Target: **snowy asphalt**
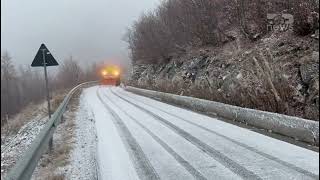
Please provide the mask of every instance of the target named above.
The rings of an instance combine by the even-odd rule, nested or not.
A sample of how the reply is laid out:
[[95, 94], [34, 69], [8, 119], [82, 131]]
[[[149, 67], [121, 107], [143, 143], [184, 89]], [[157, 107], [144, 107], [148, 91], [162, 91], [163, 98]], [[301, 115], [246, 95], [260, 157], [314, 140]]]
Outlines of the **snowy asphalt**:
[[84, 97], [95, 119], [98, 140], [97, 148], [100, 179], [124, 180], [139, 179], [170, 179], [174, 180], [201, 179], [307, 179], [319, 179], [319, 153], [296, 146], [213, 118], [170, 105], [125, 91], [118, 87], [96, 86], [84, 90]]

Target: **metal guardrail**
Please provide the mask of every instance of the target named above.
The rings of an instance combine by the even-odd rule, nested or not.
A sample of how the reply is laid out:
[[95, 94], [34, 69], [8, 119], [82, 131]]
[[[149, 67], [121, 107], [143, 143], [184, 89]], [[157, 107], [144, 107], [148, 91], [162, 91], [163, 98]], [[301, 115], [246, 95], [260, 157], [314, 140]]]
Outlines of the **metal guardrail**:
[[44, 152], [48, 149], [49, 142], [52, 137], [55, 130], [58, 124], [60, 123], [62, 116], [66, 109], [67, 105], [71, 98], [74, 93], [81, 87], [87, 85], [93, 85], [97, 83], [97, 81], [92, 81], [90, 82], [82, 83], [73, 88], [67, 95], [49, 120], [46, 124], [41, 130], [40, 132], [29, 147], [16, 164], [8, 173], [5, 179], [8, 180], [26, 180], [31, 178], [33, 172], [37, 165], [39, 160]]
[[246, 123], [255, 127], [262, 128], [267, 130], [271, 130], [276, 133], [302, 141], [314, 145], [319, 146], [319, 122], [281, 114], [252, 109], [239, 107], [218, 102], [201, 99], [192, 97], [184, 96], [156, 91], [143, 89], [127, 86], [125, 90], [141, 95], [156, 99], [160, 99], [162, 101], [171, 103], [191, 109], [202, 112], [209, 113], [209, 112], [216, 113], [218, 116], [226, 118], [230, 120], [235, 120], [239, 122]]

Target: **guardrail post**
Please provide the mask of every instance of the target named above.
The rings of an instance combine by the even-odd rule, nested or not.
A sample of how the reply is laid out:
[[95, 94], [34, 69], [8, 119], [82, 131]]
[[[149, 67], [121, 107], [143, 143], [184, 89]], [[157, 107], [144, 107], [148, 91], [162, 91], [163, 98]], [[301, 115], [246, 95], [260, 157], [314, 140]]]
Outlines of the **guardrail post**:
[[49, 141], [49, 150], [52, 151], [53, 149], [53, 137], [51, 137]]
[[60, 122], [63, 123], [64, 123], [64, 119], [65, 120], [63, 113], [61, 116]]

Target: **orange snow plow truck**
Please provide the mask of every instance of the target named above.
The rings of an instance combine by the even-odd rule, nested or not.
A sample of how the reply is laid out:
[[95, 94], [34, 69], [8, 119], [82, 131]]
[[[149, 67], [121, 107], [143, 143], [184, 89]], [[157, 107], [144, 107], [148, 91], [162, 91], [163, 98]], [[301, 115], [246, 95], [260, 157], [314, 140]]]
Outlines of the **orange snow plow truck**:
[[120, 80], [121, 70], [118, 66], [112, 65], [106, 65], [108, 66], [104, 66], [101, 70], [101, 77], [100, 84], [104, 85], [108, 85], [119, 86], [120, 84]]

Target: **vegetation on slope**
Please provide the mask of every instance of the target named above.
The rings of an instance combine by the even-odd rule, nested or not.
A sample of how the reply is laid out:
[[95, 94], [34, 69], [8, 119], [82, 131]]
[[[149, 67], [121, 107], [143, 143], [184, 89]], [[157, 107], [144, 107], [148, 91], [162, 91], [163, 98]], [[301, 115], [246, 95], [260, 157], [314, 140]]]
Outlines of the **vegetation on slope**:
[[[288, 1], [240, 0], [236, 1], [210, 0], [183, 1], [175, 0], [169, 0], [163, 2], [156, 11], [142, 16], [134, 25], [128, 33], [127, 39], [131, 50], [133, 63], [133, 74], [128, 84], [140, 87], [202, 98], [245, 107], [292, 115], [315, 120], [319, 119], [319, 30], [318, 19], [319, 5], [317, 1]], [[267, 32], [267, 13], [290, 13], [294, 16], [293, 31], [279, 32]]]

